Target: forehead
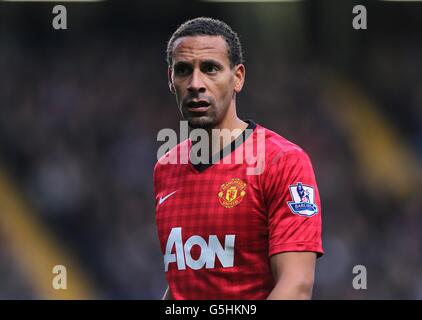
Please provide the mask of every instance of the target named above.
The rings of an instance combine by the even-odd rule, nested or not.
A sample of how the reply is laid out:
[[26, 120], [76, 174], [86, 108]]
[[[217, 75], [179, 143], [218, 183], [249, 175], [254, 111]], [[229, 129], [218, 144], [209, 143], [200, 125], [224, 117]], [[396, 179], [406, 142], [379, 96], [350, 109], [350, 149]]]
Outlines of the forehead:
[[219, 36], [188, 36], [186, 37], [182, 37], [176, 40], [173, 46], [173, 61], [179, 61], [181, 60], [186, 61], [208, 59], [216, 59], [222, 62], [229, 63], [228, 51], [228, 47], [227, 43], [223, 37]]

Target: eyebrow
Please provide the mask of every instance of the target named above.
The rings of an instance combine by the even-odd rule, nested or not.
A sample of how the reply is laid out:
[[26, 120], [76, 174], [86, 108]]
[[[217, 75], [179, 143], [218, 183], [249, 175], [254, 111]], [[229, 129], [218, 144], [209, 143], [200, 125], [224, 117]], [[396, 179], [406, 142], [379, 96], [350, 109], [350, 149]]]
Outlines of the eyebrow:
[[[223, 65], [219, 62], [213, 59], [207, 59], [202, 61], [201, 61], [200, 65], [207, 64], [211, 64], [215, 65], [220, 68], [223, 68]], [[179, 61], [174, 64], [174, 67], [182, 66], [186, 65], [187, 66], [192, 66], [192, 63], [191, 63], [187, 61]]]
[[213, 59], [207, 59], [203, 61], [202, 60], [201, 65], [204, 64], [211, 64], [215, 65], [220, 68], [223, 68], [223, 65], [219, 62]]
[[190, 63], [186, 61], [179, 61], [175, 63], [174, 66], [175, 67], [187, 65], [185, 66], [191, 66], [191, 63]]

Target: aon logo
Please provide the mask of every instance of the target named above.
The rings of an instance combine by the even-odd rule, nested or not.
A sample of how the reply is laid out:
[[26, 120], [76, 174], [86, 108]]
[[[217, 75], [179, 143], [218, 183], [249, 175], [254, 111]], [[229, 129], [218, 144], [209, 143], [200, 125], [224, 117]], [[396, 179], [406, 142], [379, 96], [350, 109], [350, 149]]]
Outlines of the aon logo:
[[[172, 228], [172, 229], [169, 235], [166, 246], [166, 251], [164, 257], [165, 272], [167, 272], [170, 263], [177, 263], [178, 270], [186, 270], [186, 265], [190, 268], [196, 270], [203, 268], [215, 268], [215, 259], [217, 257], [224, 268], [230, 267], [234, 267], [234, 249], [235, 235], [226, 235], [225, 238], [224, 248], [221, 244], [216, 235], [209, 235], [208, 244], [205, 239], [197, 235], [191, 236], [183, 245], [182, 238], [182, 227]], [[191, 248], [196, 245], [200, 247], [200, 256], [195, 260], [191, 255]], [[176, 252], [172, 254], [174, 246]]]

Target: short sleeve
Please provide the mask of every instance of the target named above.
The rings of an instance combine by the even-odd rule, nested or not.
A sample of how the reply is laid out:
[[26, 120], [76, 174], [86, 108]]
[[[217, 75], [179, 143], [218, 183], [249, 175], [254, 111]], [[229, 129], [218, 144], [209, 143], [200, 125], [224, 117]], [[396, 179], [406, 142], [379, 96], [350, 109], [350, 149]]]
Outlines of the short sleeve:
[[266, 205], [268, 216], [269, 240], [269, 256], [282, 252], [297, 251], [309, 251], [316, 252], [319, 258], [323, 253], [321, 233], [322, 233], [321, 204], [319, 193], [312, 165], [308, 155], [301, 149], [297, 147], [284, 153], [277, 158], [273, 156], [269, 160], [268, 171], [264, 181], [264, 198]]

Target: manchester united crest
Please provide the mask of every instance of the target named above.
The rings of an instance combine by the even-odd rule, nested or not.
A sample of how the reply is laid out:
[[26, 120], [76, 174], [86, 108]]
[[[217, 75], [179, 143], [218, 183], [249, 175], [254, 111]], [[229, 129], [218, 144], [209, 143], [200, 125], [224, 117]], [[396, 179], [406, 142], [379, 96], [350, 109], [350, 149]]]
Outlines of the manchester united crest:
[[233, 178], [228, 182], [222, 184], [220, 188], [220, 192], [218, 193], [218, 197], [221, 205], [227, 208], [231, 208], [239, 204], [242, 200], [246, 193], [245, 189], [247, 184], [241, 180], [237, 178]]

